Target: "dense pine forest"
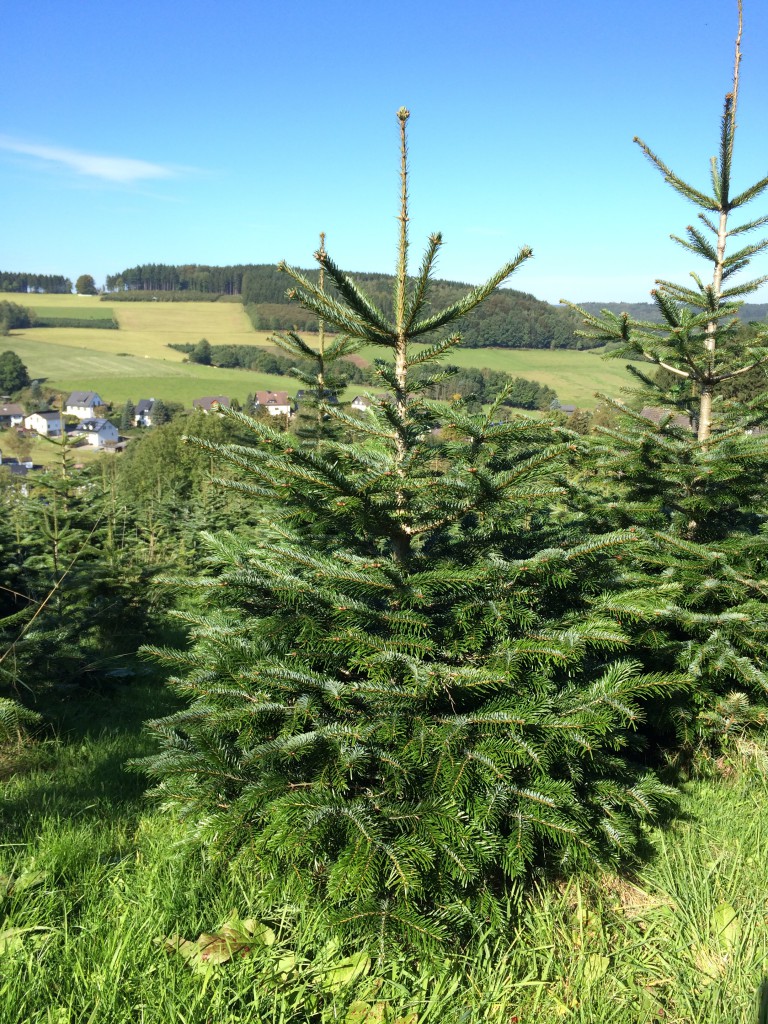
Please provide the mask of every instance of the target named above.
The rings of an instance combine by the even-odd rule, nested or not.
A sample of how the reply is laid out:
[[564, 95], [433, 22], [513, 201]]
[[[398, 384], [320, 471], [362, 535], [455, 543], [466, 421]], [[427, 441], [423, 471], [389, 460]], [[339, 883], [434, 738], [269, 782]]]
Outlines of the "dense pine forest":
[[[301, 384], [304, 397], [294, 424], [236, 409], [183, 413], [137, 434], [126, 451], [83, 468], [66, 440], [44, 475], [0, 478], [0, 763], [12, 801], [2, 814], [10, 835], [0, 894], [8, 917], [0, 933], [0, 986], [18, 1020], [341, 1021], [362, 1024], [543, 1020], [748, 1020], [766, 959], [763, 814], [768, 710], [768, 330], [745, 322], [743, 302], [765, 279], [738, 277], [768, 246], [744, 241], [768, 216], [743, 210], [768, 192], [768, 179], [734, 186], [741, 27], [707, 192], [684, 181], [642, 140], [635, 140], [654, 171], [700, 214], [678, 241], [699, 264], [689, 283], [657, 282], [653, 311], [570, 306], [563, 313], [500, 285], [523, 279], [533, 249], [525, 243], [483, 284], [469, 288], [432, 278], [443, 238], [430, 235], [416, 265], [409, 230], [408, 109], [396, 112], [400, 195], [393, 276], [345, 273], [320, 237], [315, 269], [137, 267], [109, 279], [111, 289], [239, 295], [255, 308], [290, 301], [315, 328], [310, 338], [287, 325], [276, 336], [278, 368]], [[515, 381], [477, 377], [485, 402], [463, 399], [451, 355], [462, 344], [500, 344], [605, 346], [608, 356], [629, 361], [636, 389], [628, 401], [605, 399], [609, 413], [595, 430], [582, 432], [561, 413], [534, 418], [509, 411]], [[98, 749], [76, 721], [109, 707], [115, 721], [152, 707], [144, 729], [101, 734], [103, 758], [84, 796], [82, 763]], [[374, 351], [369, 407], [358, 414], [336, 400], [360, 350]], [[721, 818], [702, 839], [691, 782], [719, 785]], [[728, 831], [729, 800], [753, 823], [737, 843]], [[732, 885], [741, 857], [750, 865], [759, 898]], [[187, 354], [221, 364], [237, 355], [200, 342]], [[60, 754], [60, 722], [79, 737], [75, 754]], [[59, 777], [43, 797], [33, 787], [45, 771]], [[94, 891], [110, 911], [94, 912]]]
[[71, 293], [73, 285], [70, 279], [62, 275], [41, 274], [17, 272], [0, 271], [0, 292], [14, 292], [25, 293], [31, 291], [35, 291], [55, 293]]

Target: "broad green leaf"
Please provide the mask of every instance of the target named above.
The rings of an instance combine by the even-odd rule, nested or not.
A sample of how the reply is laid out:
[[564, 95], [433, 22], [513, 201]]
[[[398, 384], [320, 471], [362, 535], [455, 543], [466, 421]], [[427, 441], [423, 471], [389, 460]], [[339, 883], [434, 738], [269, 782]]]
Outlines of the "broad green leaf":
[[219, 934], [201, 934], [197, 943], [200, 949], [200, 962], [211, 964], [223, 964], [230, 960], [236, 955], [247, 955], [250, 951], [250, 946], [238, 939], [236, 934], [231, 928], [224, 926]]
[[191, 963], [196, 962], [199, 958], [200, 949], [195, 943], [177, 934], [172, 936], [167, 937], [161, 941], [166, 951], [173, 953], [179, 953], [186, 960]]
[[345, 1024], [383, 1024], [385, 1017], [387, 1004], [383, 1001], [379, 1001], [374, 1004], [370, 1004], [360, 1000], [356, 1000], [350, 1005], [345, 1018]]
[[586, 959], [584, 966], [583, 975], [584, 979], [587, 984], [591, 984], [603, 977], [606, 973], [610, 964], [610, 958], [596, 954], [590, 954]]
[[43, 870], [30, 869], [16, 876], [5, 874], [0, 874], [0, 896], [11, 895], [9, 894], [32, 888], [43, 884], [47, 878], [49, 873]]
[[730, 904], [723, 902], [716, 907], [713, 917], [713, 922], [715, 930], [721, 945], [732, 950], [738, 943], [741, 932], [740, 924], [737, 913]]
[[12, 953], [23, 947], [23, 937], [31, 933], [49, 932], [51, 929], [41, 926], [31, 926], [27, 927], [9, 928], [0, 932], [0, 955]]
[[371, 963], [370, 958], [364, 953], [360, 952], [344, 959], [323, 971], [320, 978], [320, 984], [325, 990], [336, 991], [368, 973]]
[[277, 971], [282, 980], [286, 980], [295, 967], [298, 960], [297, 956], [293, 953], [287, 953], [278, 960]]
[[23, 872], [17, 877], [13, 883], [12, 888], [14, 892], [17, 892], [42, 885], [48, 877], [49, 872], [44, 870], [32, 870]]

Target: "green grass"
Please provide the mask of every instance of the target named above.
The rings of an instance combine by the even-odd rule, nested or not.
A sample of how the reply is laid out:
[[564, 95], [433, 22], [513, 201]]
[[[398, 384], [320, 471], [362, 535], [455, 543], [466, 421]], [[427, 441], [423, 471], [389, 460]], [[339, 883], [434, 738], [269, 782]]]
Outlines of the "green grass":
[[70, 701], [59, 709], [58, 738], [44, 741], [34, 751], [31, 769], [5, 783], [0, 813], [0, 1023], [5, 1024], [236, 1024], [306, 1022], [442, 1024], [554, 1024], [560, 1022], [627, 1024], [754, 1024], [757, 1020], [756, 995], [768, 958], [768, 784], [761, 752], [729, 777], [689, 784], [678, 821], [649, 837], [652, 855], [632, 878], [579, 878], [531, 892], [513, 934], [479, 936], [463, 953], [429, 965], [399, 957], [380, 965], [362, 962], [360, 976], [350, 984], [333, 986], [328, 969], [341, 966], [346, 951], [323, 950], [328, 937], [320, 908], [270, 921], [277, 935], [272, 947], [255, 941], [228, 962], [194, 970], [179, 953], [166, 950], [161, 940], [175, 934], [194, 941], [203, 932], [212, 933], [236, 911], [244, 918], [259, 900], [252, 873], [234, 864], [218, 864], [183, 844], [180, 826], [145, 802], [141, 777], [124, 772], [123, 762], [148, 750], [141, 719], [168, 710], [169, 696], [147, 681], [120, 686], [104, 696]]
[[[15, 350], [34, 376], [43, 376], [59, 390], [94, 389], [114, 404], [153, 396], [190, 405], [193, 398], [218, 392], [242, 399], [250, 391], [262, 389], [296, 391], [293, 380], [242, 371], [217, 369], [183, 364], [184, 355], [167, 347], [171, 343], [195, 343], [205, 336], [211, 344], [268, 344], [270, 332], [254, 330], [239, 303], [127, 303], [110, 306], [95, 298], [70, 295], [8, 295], [0, 298], [29, 305], [44, 315], [100, 316], [112, 314], [120, 324], [120, 330], [45, 328], [16, 331], [1, 344]], [[450, 354], [450, 361], [461, 366], [488, 367], [539, 381], [555, 389], [561, 402], [591, 409], [598, 403], [594, 393], [600, 391], [618, 398], [630, 379], [621, 360], [604, 360], [598, 353], [566, 350], [460, 349]], [[360, 354], [369, 359], [381, 354], [365, 350]], [[350, 388], [349, 396], [364, 389]]]
[[[209, 395], [224, 394], [242, 401], [248, 392], [259, 390], [294, 390], [292, 381], [283, 377], [238, 370], [220, 369], [182, 362], [183, 356], [170, 350], [161, 359], [127, 351], [130, 344], [121, 331], [51, 329], [13, 333], [12, 337], [4, 340], [26, 365], [32, 378], [45, 378], [46, 384], [63, 393], [78, 389], [95, 390], [116, 408], [130, 398], [135, 404], [139, 399], [152, 397], [181, 403], [190, 408], [193, 398]], [[116, 340], [107, 348], [104, 338], [107, 334]], [[94, 345], [85, 344], [95, 335]], [[51, 336], [50, 340], [42, 337], [44, 333]]]
[[110, 319], [114, 314], [113, 308], [99, 304], [98, 306], [64, 307], [59, 305], [43, 306], [36, 306], [35, 311], [40, 318], [69, 317], [88, 320]]
[[615, 398], [622, 398], [621, 391], [632, 381], [625, 368], [625, 362], [620, 360], [606, 360], [598, 352], [590, 351], [536, 349], [532, 350], [504, 349], [460, 349], [451, 354], [448, 361], [463, 367], [484, 367], [535, 380], [555, 390], [562, 404], [573, 404], [586, 409], [594, 408], [598, 403], [595, 392], [601, 392]]

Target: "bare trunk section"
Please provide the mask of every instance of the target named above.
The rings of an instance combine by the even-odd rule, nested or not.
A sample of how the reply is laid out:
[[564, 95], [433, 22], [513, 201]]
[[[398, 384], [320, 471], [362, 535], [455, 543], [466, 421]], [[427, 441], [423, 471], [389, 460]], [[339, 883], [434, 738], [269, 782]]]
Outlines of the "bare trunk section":
[[[717, 241], [717, 261], [714, 269], [712, 289], [719, 304], [721, 297], [727, 232], [728, 208], [720, 211]], [[712, 422], [712, 409], [713, 387], [712, 383], [705, 381], [700, 398], [698, 440], [705, 441], [711, 436]], [[707, 374], [710, 381], [714, 378], [715, 372], [716, 348], [716, 333], [717, 325], [716, 321], [710, 321], [706, 327], [705, 348], [707, 355]], [[728, 201], [726, 196], [723, 201]]]
[[[405, 310], [407, 275], [408, 232], [407, 147], [406, 126], [410, 111], [401, 107], [397, 115], [399, 119], [401, 159], [401, 204], [399, 218], [399, 237], [395, 300], [395, 312], [397, 335], [395, 350], [395, 401], [398, 422], [395, 441], [396, 446], [395, 457], [396, 471], [400, 479], [404, 477], [403, 465], [407, 452], [406, 430], [407, 398], [408, 340], [405, 331]], [[410, 551], [411, 539], [405, 525], [407, 499], [403, 490], [398, 489], [396, 501], [403, 532], [394, 539], [394, 553], [397, 561], [404, 561]]]
[[[723, 154], [721, 176], [720, 212], [717, 237], [717, 260], [714, 270], [712, 287], [718, 306], [722, 298], [722, 286], [727, 235], [727, 227], [729, 208], [729, 189], [731, 162], [736, 124], [736, 116], [739, 82], [739, 70], [741, 58], [741, 43], [743, 20], [742, 0], [738, 0], [738, 26], [735, 44], [733, 82], [732, 92], [726, 96], [726, 107], [724, 115], [729, 126], [727, 152]], [[705, 441], [711, 436], [713, 387], [716, 380], [716, 321], [710, 321], [706, 328], [705, 347], [707, 355], [707, 376], [703, 383], [699, 409], [698, 441]]]
[[[323, 414], [320, 406], [325, 394], [324, 356], [325, 338], [324, 320], [318, 317], [318, 341], [319, 357], [317, 378], [318, 384], [318, 392], [317, 425], [319, 437], [323, 426]], [[320, 262], [318, 278], [318, 286], [320, 291], [324, 291], [324, 268], [321, 260], [326, 256], [325, 243], [325, 233], [321, 231], [319, 252]]]

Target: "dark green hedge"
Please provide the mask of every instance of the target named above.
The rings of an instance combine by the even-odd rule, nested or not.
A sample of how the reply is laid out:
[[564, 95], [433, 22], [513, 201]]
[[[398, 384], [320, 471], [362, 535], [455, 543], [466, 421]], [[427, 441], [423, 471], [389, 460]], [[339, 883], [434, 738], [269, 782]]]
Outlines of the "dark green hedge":
[[119, 325], [115, 319], [110, 317], [106, 318], [51, 317], [37, 317], [34, 322], [34, 326], [38, 327], [53, 328], [58, 328], [63, 327], [76, 328], [119, 329]]

